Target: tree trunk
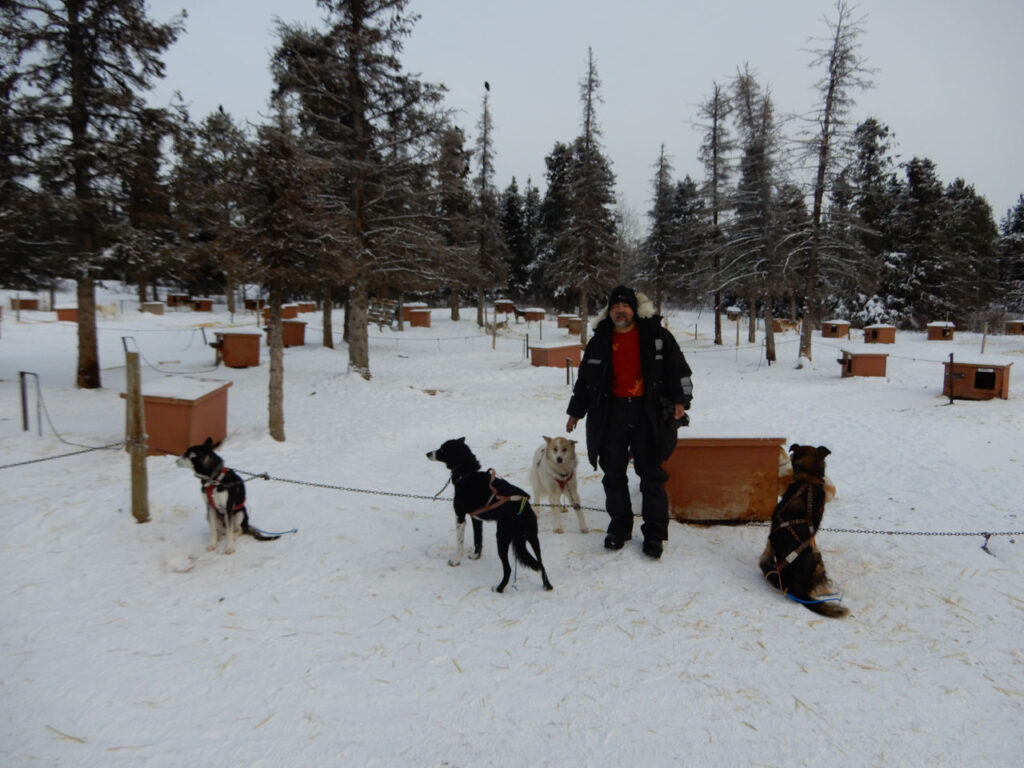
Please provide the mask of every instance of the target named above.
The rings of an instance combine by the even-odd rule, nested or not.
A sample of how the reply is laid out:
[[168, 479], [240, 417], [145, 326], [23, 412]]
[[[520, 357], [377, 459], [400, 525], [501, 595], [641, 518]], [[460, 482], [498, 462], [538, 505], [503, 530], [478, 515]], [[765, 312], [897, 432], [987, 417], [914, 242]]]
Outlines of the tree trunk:
[[325, 348], [334, 349], [332, 316], [333, 310], [333, 302], [332, 289], [330, 284], [325, 284], [321, 294], [322, 308], [322, 322], [323, 328], [322, 343]]
[[101, 384], [96, 327], [96, 308], [93, 278], [83, 275], [77, 282], [78, 332], [78, 356], [77, 387], [87, 389], [100, 388]]
[[485, 322], [486, 320], [484, 311], [485, 303], [485, 292], [482, 287], [477, 289], [477, 323], [479, 327], [485, 327]]
[[228, 312], [232, 314], [236, 313], [235, 296], [235, 282], [233, 274], [233, 270], [230, 268], [225, 269], [225, 290]]
[[722, 328], [722, 296], [720, 291], [716, 291], [714, 295], [714, 344], [719, 345], [723, 345]]
[[748, 296], [749, 306], [749, 313], [748, 342], [752, 344], [756, 342], [757, 308], [757, 294], [752, 290]]
[[368, 381], [371, 377], [369, 365], [367, 318], [368, 300], [368, 291], [365, 273], [360, 272], [356, 277], [351, 287], [346, 322], [349, 346], [349, 369]]
[[769, 365], [777, 360], [776, 351], [773, 322], [772, 305], [770, 301], [766, 301], [764, 307], [763, 313], [765, 328], [766, 359]]
[[580, 295], [580, 311], [581, 321], [580, 342], [582, 346], [586, 346], [588, 339], [589, 317], [589, 298], [585, 290], [581, 290]]
[[281, 442], [285, 441], [283, 399], [283, 382], [284, 374], [283, 357], [282, 297], [281, 291], [277, 288], [271, 288], [269, 299], [270, 317], [269, 351], [270, 361], [268, 411], [269, 434], [272, 438]]
[[460, 307], [459, 294], [457, 288], [453, 285], [450, 289], [450, 298], [451, 320], [457, 323], [460, 319]]

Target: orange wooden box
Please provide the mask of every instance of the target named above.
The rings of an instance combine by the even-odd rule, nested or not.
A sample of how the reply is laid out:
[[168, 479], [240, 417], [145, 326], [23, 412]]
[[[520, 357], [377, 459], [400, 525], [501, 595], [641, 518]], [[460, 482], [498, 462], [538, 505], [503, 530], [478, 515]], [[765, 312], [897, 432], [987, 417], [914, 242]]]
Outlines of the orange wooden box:
[[144, 418], [147, 437], [147, 455], [181, 455], [189, 446], [199, 444], [209, 436], [216, 445], [225, 438], [227, 421], [227, 390], [233, 383], [229, 381], [172, 377], [143, 385]]
[[202, 312], [212, 312], [213, 301], [209, 298], [193, 298], [190, 303], [193, 311]]
[[552, 367], [565, 368], [567, 364], [574, 366], [579, 366], [581, 358], [581, 348], [578, 342], [567, 343], [535, 346], [530, 347], [532, 365], [538, 367]]
[[1024, 335], [1024, 320], [1014, 320], [1005, 322], [1005, 333], [1011, 335]]
[[679, 438], [675, 451], [663, 466], [669, 475], [666, 487], [669, 498], [670, 515], [675, 519], [687, 522], [718, 522], [735, 523], [770, 520], [778, 499], [779, 452], [786, 439], [777, 437], [751, 438], [727, 437]]
[[78, 307], [57, 307], [56, 310], [57, 320], [59, 321], [78, 322]]
[[845, 321], [833, 320], [827, 320], [822, 323], [821, 330], [821, 334], [823, 338], [835, 338], [848, 337], [850, 330], [850, 323]]
[[995, 398], [1008, 399], [1011, 362], [1003, 364], [994, 364], [975, 362], [954, 362], [944, 362], [944, 375], [943, 394], [948, 397], [975, 400], [986, 400]]
[[927, 340], [953, 340], [955, 326], [953, 323], [939, 322], [934, 323], [929, 323], [926, 328]]
[[217, 339], [215, 346], [217, 354], [217, 362], [223, 362], [227, 367], [236, 368], [254, 367], [260, 365], [260, 334], [251, 332], [236, 332], [216, 331], [215, 335]]
[[414, 309], [408, 310], [405, 314], [407, 320], [412, 327], [422, 327], [431, 328], [431, 314], [429, 309]]
[[[303, 346], [306, 322], [292, 319], [282, 319], [282, 346], [286, 348], [294, 346]], [[268, 346], [270, 342], [270, 330], [269, 326], [265, 328], [267, 342]]]
[[528, 322], [545, 320], [546, 310], [535, 308], [529, 308], [523, 311], [523, 317]]
[[842, 357], [836, 361], [842, 366], [842, 377], [886, 377], [887, 353], [852, 353], [842, 349]]
[[36, 298], [31, 298], [11, 297], [10, 301], [12, 310], [39, 310], [39, 300]]
[[895, 343], [895, 338], [896, 330], [894, 326], [888, 325], [872, 325], [864, 328], [864, 339], [865, 343]]

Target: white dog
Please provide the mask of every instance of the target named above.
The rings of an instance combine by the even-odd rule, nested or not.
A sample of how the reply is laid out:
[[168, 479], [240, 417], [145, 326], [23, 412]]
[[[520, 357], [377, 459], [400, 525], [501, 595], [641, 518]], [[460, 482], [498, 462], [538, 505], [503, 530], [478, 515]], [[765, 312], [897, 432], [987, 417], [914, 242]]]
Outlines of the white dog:
[[530, 477], [534, 498], [539, 502], [545, 496], [552, 507], [553, 523], [553, 532], [563, 533], [560, 514], [567, 511], [562, 496], [567, 496], [577, 515], [581, 533], [589, 533], [581, 506], [577, 486], [577, 459], [575, 451], [576, 441], [561, 437], [553, 438], [544, 436], [545, 445], [538, 447], [535, 453], [530, 473]]

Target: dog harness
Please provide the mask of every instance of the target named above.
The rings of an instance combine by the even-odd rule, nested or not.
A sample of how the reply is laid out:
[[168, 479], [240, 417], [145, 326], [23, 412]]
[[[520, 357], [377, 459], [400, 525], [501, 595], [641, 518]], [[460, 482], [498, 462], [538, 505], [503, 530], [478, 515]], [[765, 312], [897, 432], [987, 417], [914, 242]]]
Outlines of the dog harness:
[[575, 471], [573, 471], [563, 478], [556, 473], [555, 481], [559, 484], [560, 489], [564, 491], [566, 486], [574, 477]]
[[[800, 489], [794, 494], [794, 498], [802, 494], [806, 495], [806, 517], [784, 521], [773, 527], [771, 533], [786, 529], [791, 533], [794, 541], [794, 546], [785, 556], [781, 557], [773, 550], [773, 560], [776, 567], [771, 573], [775, 573], [781, 582], [781, 571], [794, 562], [801, 553], [814, 544], [815, 529], [813, 522], [813, 494], [811, 493], [812, 483], [806, 481], [801, 484]], [[806, 523], [808, 533], [806, 539], [802, 539], [795, 527]]]
[[208, 482], [204, 482], [203, 490], [209, 506], [219, 514], [226, 517], [229, 511], [234, 512], [241, 510], [245, 508], [245, 502], [244, 500], [239, 503], [231, 510], [219, 508], [214, 499], [214, 494], [217, 490], [227, 487], [220, 481], [228, 471], [227, 467], [222, 467], [220, 473], [214, 477], [209, 478]]
[[529, 497], [520, 495], [504, 495], [499, 493], [494, 486], [494, 482], [496, 478], [495, 469], [491, 468], [488, 470], [490, 477], [490, 481], [489, 485], [491, 492], [490, 498], [485, 506], [470, 513], [471, 516], [477, 517], [495, 509], [511, 501], [520, 501], [519, 515], [521, 514]]

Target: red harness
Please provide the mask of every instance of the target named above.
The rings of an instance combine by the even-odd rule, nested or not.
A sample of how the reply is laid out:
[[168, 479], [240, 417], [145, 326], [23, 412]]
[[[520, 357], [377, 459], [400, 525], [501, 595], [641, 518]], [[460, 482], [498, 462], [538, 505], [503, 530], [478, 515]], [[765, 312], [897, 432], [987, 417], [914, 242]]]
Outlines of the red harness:
[[528, 497], [519, 495], [509, 496], [503, 495], [498, 493], [494, 486], [494, 480], [496, 476], [495, 470], [492, 468], [488, 470], [491, 479], [489, 485], [491, 492], [491, 496], [485, 506], [469, 514], [474, 517], [484, 514], [497, 508], [510, 501], [521, 501], [520, 512]]
[[[225, 466], [216, 478], [212, 478], [202, 486], [209, 506], [219, 514], [227, 516], [228, 510], [219, 508], [214, 499], [214, 492], [223, 487], [219, 480], [229, 471]], [[235, 506], [231, 511], [234, 512], [245, 508], [245, 504], [244, 500]]]
[[573, 479], [574, 475], [574, 471], [563, 478], [559, 476], [556, 476], [555, 479], [558, 484], [560, 489], [564, 491], [567, 484]]

